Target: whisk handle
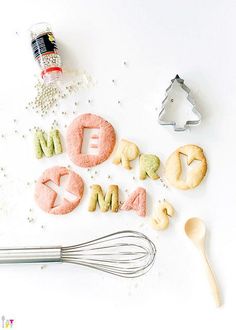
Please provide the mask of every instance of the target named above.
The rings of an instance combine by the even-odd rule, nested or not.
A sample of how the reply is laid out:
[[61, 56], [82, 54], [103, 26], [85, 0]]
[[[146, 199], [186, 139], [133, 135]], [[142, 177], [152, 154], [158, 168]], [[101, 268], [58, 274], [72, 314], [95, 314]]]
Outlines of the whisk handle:
[[27, 263], [42, 263], [61, 262], [61, 247], [43, 247], [45, 248], [38, 247], [34, 248], [28, 247], [26, 248], [1, 248], [0, 251], [0, 264], [4, 264]]

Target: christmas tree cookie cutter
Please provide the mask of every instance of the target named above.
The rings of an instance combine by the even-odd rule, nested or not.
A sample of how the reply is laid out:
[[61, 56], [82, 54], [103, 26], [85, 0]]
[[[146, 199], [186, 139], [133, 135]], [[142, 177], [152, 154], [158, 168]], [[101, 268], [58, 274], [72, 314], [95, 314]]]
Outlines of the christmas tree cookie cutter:
[[[162, 107], [158, 117], [158, 121], [160, 125], [169, 125], [173, 126], [174, 130], [179, 132], [184, 131], [191, 126], [195, 126], [201, 123], [201, 115], [197, 109], [195, 101], [192, 96], [191, 94], [191, 90], [184, 84], [184, 80], [179, 77], [179, 75], [176, 75], [174, 79], [171, 80], [171, 84], [170, 85], [166, 90], [166, 94], [165, 98], [162, 102]], [[169, 100], [170, 94], [172, 88], [176, 82], [187, 95], [186, 99], [187, 99], [191, 106], [191, 111], [194, 118], [187, 120], [183, 124], [179, 125], [176, 120], [171, 119], [167, 119], [165, 118], [167, 114], [168, 109], [167, 108], [167, 104]], [[170, 102], [174, 102], [173, 98]]]

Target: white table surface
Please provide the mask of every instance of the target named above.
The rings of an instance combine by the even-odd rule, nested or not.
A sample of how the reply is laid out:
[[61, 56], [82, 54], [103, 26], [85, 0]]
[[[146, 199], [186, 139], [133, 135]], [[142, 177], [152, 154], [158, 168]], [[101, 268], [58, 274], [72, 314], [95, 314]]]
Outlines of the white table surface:
[[[38, 329], [182, 329], [235, 329], [235, 294], [236, 290], [235, 243], [236, 228], [235, 209], [235, 142], [236, 100], [235, 96], [236, 78], [235, 67], [236, 49], [235, 44], [236, 6], [234, 1], [193, 0], [151, 1], [126, 0], [112, 1], [69, 0], [49, 1], [4, 1], [1, 5], [1, 66], [0, 133], [6, 136], [0, 140], [0, 165], [6, 169], [6, 178], [0, 173], [1, 194], [0, 203], [0, 246], [12, 246], [73, 244], [118, 230], [129, 229], [142, 231], [154, 241], [158, 250], [156, 262], [153, 268], [146, 276], [132, 280], [121, 279], [84, 268], [67, 265], [50, 265], [43, 269], [38, 266], [2, 266], [0, 276], [0, 314], [15, 320], [14, 328], [19, 330]], [[69, 124], [76, 115], [61, 116], [60, 111], [72, 112], [69, 100], [64, 102], [57, 115], [42, 119], [33, 112], [24, 109], [33, 94], [34, 74], [39, 72], [33, 60], [25, 33], [30, 24], [46, 20], [51, 23], [61, 51], [65, 67], [69, 70], [85, 70], [95, 81], [94, 86], [81, 91], [76, 97], [79, 102], [78, 114], [90, 112], [103, 116], [114, 125], [118, 139], [125, 138], [137, 143], [142, 152], [154, 153], [161, 157], [162, 165], [172, 151], [183, 144], [192, 143], [202, 146], [207, 156], [209, 167], [207, 177], [196, 190], [184, 192], [170, 188], [165, 190], [159, 182], [148, 180], [142, 182], [138, 180], [138, 161], [134, 163], [133, 171], [129, 172], [112, 164], [111, 158], [97, 168], [98, 173], [93, 180], [87, 171], [73, 165], [66, 154], [48, 159], [36, 160], [33, 152], [32, 136], [27, 130], [35, 124], [47, 130], [55, 117], [60, 122], [61, 132], [65, 138], [64, 125]], [[47, 168], [56, 164], [65, 166], [69, 164], [84, 178], [86, 188], [82, 202], [74, 212], [62, 217], [54, 217], [38, 209], [33, 200], [34, 180]], [[183, 77], [192, 91], [203, 117], [202, 124], [189, 132], [178, 134], [158, 125], [156, 107], [160, 108], [165, 90], [176, 73]], [[125, 188], [130, 192], [139, 186], [146, 187], [148, 195], [148, 214], [144, 220], [132, 212], [104, 213], [88, 213], [89, 187], [92, 183], [101, 184], [105, 189], [111, 183], [120, 185], [122, 200], [126, 195]], [[208, 253], [220, 284], [223, 300], [223, 308], [215, 308], [199, 255], [183, 233], [185, 220], [193, 216], [198, 216], [205, 220], [208, 228]], [[155, 204], [164, 197], [176, 208], [176, 215], [166, 232], [157, 232], [151, 228], [149, 220]], [[33, 209], [34, 223], [28, 224], [29, 208]], [[111, 180], [107, 180], [107, 172], [112, 176]], [[116, 79], [116, 87], [112, 83], [112, 79]], [[13, 134], [16, 128], [20, 134]]]

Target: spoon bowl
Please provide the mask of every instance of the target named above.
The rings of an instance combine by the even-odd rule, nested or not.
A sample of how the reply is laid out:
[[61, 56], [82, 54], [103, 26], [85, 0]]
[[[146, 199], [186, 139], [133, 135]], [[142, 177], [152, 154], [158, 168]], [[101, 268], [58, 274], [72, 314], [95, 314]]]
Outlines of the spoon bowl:
[[185, 227], [184, 227], [186, 235], [194, 242], [196, 243], [204, 240], [206, 233], [206, 227], [204, 223], [201, 219], [197, 218], [191, 218], [185, 223]]

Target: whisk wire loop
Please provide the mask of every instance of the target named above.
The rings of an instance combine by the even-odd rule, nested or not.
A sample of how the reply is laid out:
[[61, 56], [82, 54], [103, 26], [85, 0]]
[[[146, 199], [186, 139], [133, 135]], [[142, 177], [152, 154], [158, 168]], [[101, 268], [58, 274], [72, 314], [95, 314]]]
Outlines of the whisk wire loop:
[[156, 250], [154, 245], [144, 234], [134, 231], [123, 231], [112, 234], [81, 244], [64, 247], [62, 247], [61, 257], [63, 262], [66, 262], [76, 264], [93, 268], [116, 275], [124, 277], [135, 277], [140, 276], [147, 272], [151, 267], [154, 261]]

